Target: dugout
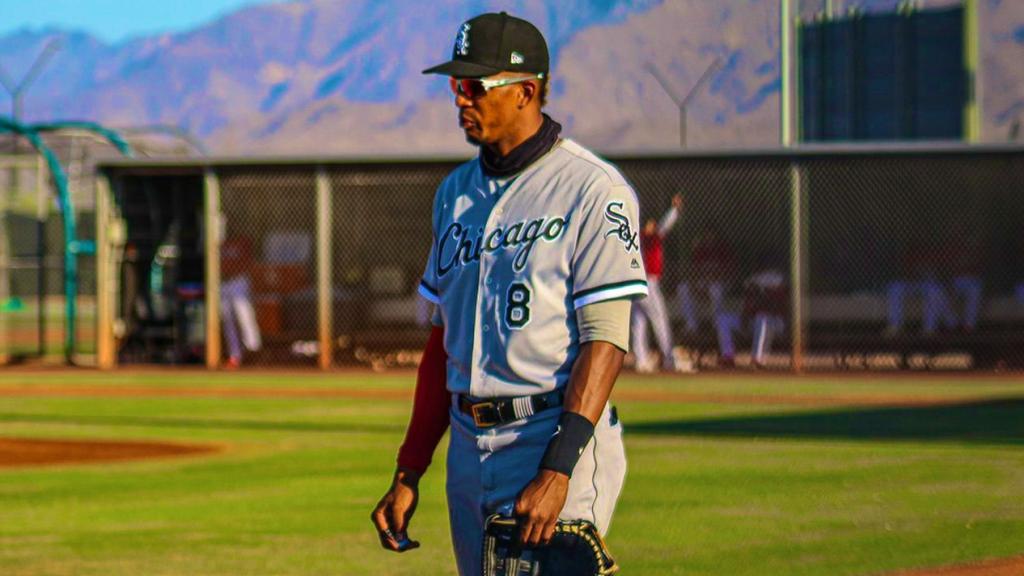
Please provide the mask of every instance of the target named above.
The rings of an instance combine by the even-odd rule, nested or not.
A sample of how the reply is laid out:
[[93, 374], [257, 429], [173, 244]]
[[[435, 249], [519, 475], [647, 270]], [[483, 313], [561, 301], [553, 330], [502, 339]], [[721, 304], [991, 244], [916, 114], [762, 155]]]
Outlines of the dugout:
[[[316, 159], [216, 159], [188, 161], [174, 160], [115, 161], [99, 166], [97, 216], [106, 237], [97, 241], [106, 250], [98, 258], [99, 365], [106, 367], [130, 363], [200, 363], [220, 367], [227, 359], [229, 341], [221, 315], [224, 285], [243, 275], [259, 336], [258, 349], [244, 349], [245, 365], [329, 366], [336, 363], [413, 363], [422, 338], [425, 309], [413, 296], [429, 241], [429, 214], [432, 191], [455, 162]], [[161, 242], [165, 253], [178, 255], [165, 283], [154, 287]], [[160, 321], [139, 319], [138, 310], [146, 310], [155, 296], [173, 310]]]
[[117, 359], [119, 364], [159, 363], [180, 364], [204, 362], [205, 346], [204, 290], [205, 284], [205, 245], [204, 192], [202, 174], [152, 172], [127, 175], [119, 180], [113, 189], [112, 208], [118, 223], [107, 240], [117, 292], [112, 330], [118, 342]]
[[[640, 196], [642, 217], [660, 217], [675, 192], [686, 196], [684, 217], [664, 241], [666, 259], [662, 281], [676, 343], [704, 369], [719, 369], [716, 315], [724, 311], [743, 321], [747, 280], [766, 257], [783, 269], [789, 294], [784, 331], [776, 335], [769, 368], [843, 370], [1022, 369], [1024, 358], [1024, 147], [1009, 145], [966, 145], [959, 143], [808, 145], [793, 149], [706, 151], [612, 157]], [[106, 368], [127, 360], [123, 250], [109, 233], [124, 221], [127, 239], [141, 233], [147, 194], [169, 197], [164, 212], [190, 221], [176, 229], [191, 251], [181, 283], [201, 279], [202, 307], [177, 301], [177, 318], [192, 318], [173, 330], [175, 347], [202, 336], [202, 347], [163, 358], [143, 355], [140, 361], [200, 361], [213, 368], [225, 362], [219, 305], [222, 275], [233, 274], [221, 255], [222, 243], [240, 239], [247, 247], [251, 301], [262, 338], [260, 350], [246, 353], [246, 364], [269, 366], [414, 366], [426, 334], [429, 310], [414, 292], [429, 248], [431, 202], [436, 187], [460, 159], [215, 158], [191, 160], [118, 160], [101, 164], [97, 199], [98, 275], [99, 363]], [[714, 273], [694, 262], [704, 233], [715, 229], [733, 254], [729, 263]], [[713, 310], [702, 294], [716, 273], [723, 286], [722, 310]], [[684, 285], [699, 299], [692, 328], [679, 303]], [[751, 334], [746, 327], [735, 334], [738, 349], [749, 350]], [[746, 368], [750, 356], [741, 351], [735, 365]], [[973, 277], [978, 290], [967, 290], [964, 276]]]

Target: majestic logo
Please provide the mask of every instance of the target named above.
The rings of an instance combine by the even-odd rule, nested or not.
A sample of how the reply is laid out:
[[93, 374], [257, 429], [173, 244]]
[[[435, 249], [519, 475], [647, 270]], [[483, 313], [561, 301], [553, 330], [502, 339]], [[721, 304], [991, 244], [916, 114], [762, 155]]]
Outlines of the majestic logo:
[[479, 260], [483, 253], [492, 253], [504, 249], [516, 249], [513, 261], [513, 270], [520, 273], [525, 267], [530, 253], [538, 240], [553, 242], [562, 236], [567, 225], [567, 218], [546, 216], [539, 218], [517, 222], [505, 228], [499, 225], [484, 236], [484, 227], [465, 226], [457, 222], [450, 224], [438, 240], [436, 270], [438, 277], [443, 276], [454, 268]]
[[614, 226], [606, 232], [605, 237], [611, 236], [615, 236], [624, 244], [626, 253], [636, 251], [640, 248], [637, 239], [638, 234], [633, 231], [630, 221], [627, 215], [623, 213], [624, 209], [624, 203], [620, 201], [611, 201], [606, 207], [604, 218]]
[[513, 51], [511, 54], [510, 63], [514, 65], [523, 64], [525, 61], [525, 57], [521, 53]]
[[462, 25], [457, 35], [454, 48], [455, 54], [461, 56], [467, 56], [469, 53], [470, 44], [469, 33], [471, 26], [468, 22]]

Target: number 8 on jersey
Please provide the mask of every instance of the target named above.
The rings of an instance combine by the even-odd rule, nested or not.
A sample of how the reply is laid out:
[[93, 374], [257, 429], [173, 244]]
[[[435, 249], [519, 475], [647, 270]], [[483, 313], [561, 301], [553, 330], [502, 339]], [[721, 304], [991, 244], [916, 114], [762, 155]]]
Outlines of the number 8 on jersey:
[[515, 330], [521, 329], [529, 323], [530, 319], [530, 312], [529, 305], [531, 297], [531, 292], [528, 286], [523, 283], [518, 282], [510, 285], [507, 292], [505, 322], [508, 328]]

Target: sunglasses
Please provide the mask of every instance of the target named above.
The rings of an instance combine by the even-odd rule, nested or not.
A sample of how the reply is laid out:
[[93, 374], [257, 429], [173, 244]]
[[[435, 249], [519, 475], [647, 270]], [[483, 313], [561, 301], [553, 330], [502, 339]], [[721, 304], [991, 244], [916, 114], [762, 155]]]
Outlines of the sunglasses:
[[486, 79], [480, 78], [460, 78], [450, 77], [450, 84], [452, 91], [455, 95], [462, 95], [470, 99], [474, 99], [482, 97], [490, 90], [494, 88], [535, 80], [543, 79], [545, 74], [542, 73], [532, 76], [517, 78]]

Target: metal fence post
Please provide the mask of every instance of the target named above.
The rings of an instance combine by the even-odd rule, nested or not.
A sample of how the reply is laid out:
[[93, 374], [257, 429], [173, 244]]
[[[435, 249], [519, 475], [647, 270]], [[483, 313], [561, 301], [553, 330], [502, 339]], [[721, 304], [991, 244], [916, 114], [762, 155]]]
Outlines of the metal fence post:
[[980, 54], [979, 11], [979, 4], [977, 0], [964, 0], [964, 65], [967, 75], [967, 95], [963, 112], [964, 140], [969, 143], [977, 143], [981, 141], [982, 123], [981, 108], [983, 104], [983, 77], [980, 69], [981, 59]]
[[215, 369], [220, 366], [221, 356], [220, 295], [221, 282], [220, 273], [220, 228], [221, 220], [219, 179], [214, 169], [208, 167], [204, 173], [204, 217], [205, 239], [205, 310], [206, 325], [205, 360], [207, 369]]
[[332, 290], [331, 284], [332, 272], [332, 255], [331, 250], [332, 212], [331, 183], [327, 172], [323, 166], [317, 166], [316, 171], [317, 218], [317, 290], [318, 314], [319, 367], [326, 370], [333, 364]]
[[792, 157], [790, 161], [791, 243], [790, 249], [791, 279], [791, 367], [794, 372], [802, 373], [804, 369], [805, 328], [804, 297], [806, 289], [807, 273], [806, 255], [807, 241], [806, 197], [804, 189], [803, 167], [798, 157]]
[[780, 14], [781, 40], [780, 45], [782, 70], [780, 104], [780, 138], [782, 146], [787, 147], [791, 146], [799, 140], [800, 126], [799, 32], [799, 0], [780, 0]]
[[35, 184], [37, 195], [37, 274], [38, 306], [37, 312], [39, 357], [45, 357], [47, 344], [47, 311], [46, 307], [47, 291], [46, 249], [47, 247], [46, 230], [49, 213], [48, 201], [49, 197], [46, 176], [46, 167], [42, 155], [36, 154]]
[[[6, 305], [10, 296], [10, 265], [9, 236], [7, 223], [9, 202], [8, 197], [14, 193], [9, 181], [7, 186], [0, 188], [0, 306]], [[0, 347], [0, 364], [6, 364], [10, 359], [10, 351], [14, 339], [10, 337], [8, 318], [8, 312], [0, 307], [0, 337], [4, 343]], [[17, 170], [16, 164], [12, 164], [11, 170]]]
[[114, 368], [116, 364], [114, 329], [114, 296], [116, 288], [116, 273], [114, 269], [111, 230], [113, 223], [111, 204], [111, 187], [108, 177], [102, 173], [97, 173], [95, 187], [96, 192], [95, 207], [96, 229], [96, 242], [97, 322], [97, 364], [100, 369], [107, 370]]

